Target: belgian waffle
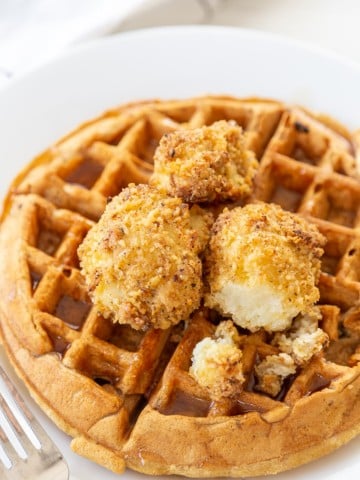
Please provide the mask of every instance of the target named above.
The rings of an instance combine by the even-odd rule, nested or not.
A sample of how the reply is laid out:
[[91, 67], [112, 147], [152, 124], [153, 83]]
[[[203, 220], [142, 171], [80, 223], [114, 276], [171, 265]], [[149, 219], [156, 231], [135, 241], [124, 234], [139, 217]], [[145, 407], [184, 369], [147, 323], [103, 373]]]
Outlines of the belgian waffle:
[[[13, 183], [5, 203], [0, 236], [1, 336], [10, 359], [38, 403], [57, 425], [73, 437], [72, 448], [77, 452], [119, 473], [126, 467], [154, 475], [171, 473], [192, 476], [248, 476], [274, 473], [294, 467], [326, 454], [348, 441], [360, 432], [360, 302], [360, 186], [356, 161], [359, 156], [359, 135], [350, 135], [345, 128], [329, 118], [275, 101], [221, 97], [203, 97], [189, 100], [140, 102], [123, 106], [85, 124], [53, 146], [24, 169]], [[272, 398], [254, 389], [254, 365], [260, 358], [278, 352], [265, 332], [241, 334], [245, 388], [238, 398], [213, 401], [189, 374], [192, 350], [197, 342], [214, 332], [216, 320], [213, 312], [201, 309], [192, 318], [168, 330], [136, 331], [101, 317], [92, 305], [79, 269], [77, 249], [89, 229], [99, 219], [109, 197], [117, 194], [129, 183], [147, 183], [152, 171], [153, 153], [162, 135], [173, 130], [208, 125], [220, 119], [235, 120], [246, 132], [248, 147], [256, 153], [260, 164], [251, 201], [274, 202], [313, 221], [327, 238], [320, 280], [322, 327], [330, 337], [330, 346], [288, 380], [277, 397]]]

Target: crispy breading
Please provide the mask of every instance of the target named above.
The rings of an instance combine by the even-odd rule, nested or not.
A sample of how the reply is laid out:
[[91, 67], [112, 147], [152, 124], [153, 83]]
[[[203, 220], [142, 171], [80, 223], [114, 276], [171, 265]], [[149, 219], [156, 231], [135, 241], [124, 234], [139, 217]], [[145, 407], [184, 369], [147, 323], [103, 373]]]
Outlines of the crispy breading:
[[277, 355], [271, 355], [267, 356], [259, 364], [255, 366], [255, 372], [258, 382], [257, 389], [273, 396], [275, 396], [280, 392], [283, 382], [287, 376], [295, 373], [297, 367], [305, 365], [315, 355], [322, 351], [328, 344], [329, 340], [328, 336], [322, 329], [318, 327], [318, 322], [321, 318], [321, 314], [318, 307], [314, 307], [309, 313], [303, 316], [299, 315], [293, 322], [290, 328], [283, 332], [276, 332], [271, 343], [279, 349], [281, 353]]
[[154, 171], [150, 183], [167, 192], [171, 195], [181, 197], [185, 201], [193, 203], [243, 199], [252, 191], [253, 178], [258, 167], [258, 163], [253, 152], [246, 148], [244, 136], [241, 128], [233, 121], [226, 121], [222, 120], [214, 123], [213, 125], [189, 130], [179, 130], [163, 136], [154, 156]]
[[223, 321], [218, 326], [215, 332], [214, 338], [207, 337], [197, 343], [193, 351], [192, 362], [189, 372], [200, 385], [208, 390], [211, 398], [215, 400], [227, 397], [233, 397], [242, 390], [242, 386], [244, 382], [244, 377], [242, 369], [242, 352], [238, 346], [238, 341], [239, 337], [235, 325], [230, 321]]
[[262, 328], [270, 332], [283, 330], [289, 327], [293, 319], [300, 313], [306, 313], [319, 298], [319, 291], [316, 285], [320, 272], [320, 258], [323, 252], [324, 237], [320, 234], [316, 227], [297, 215], [283, 210], [277, 205], [259, 203], [224, 211], [213, 224], [212, 235], [206, 257], [206, 264], [208, 291], [205, 296], [205, 305], [215, 309], [225, 316], [231, 316], [235, 323], [251, 331], [256, 331]]
[[328, 336], [322, 329], [318, 327], [318, 322], [321, 317], [318, 307], [314, 307], [313, 311], [301, 317], [301, 315], [294, 320], [290, 328], [287, 331], [275, 333], [272, 344], [277, 346], [281, 351], [290, 354], [297, 365], [302, 365], [311, 359], [315, 354], [320, 352], [329, 342]]
[[281, 353], [277, 355], [269, 355], [265, 357], [265, 359], [255, 366], [255, 372], [258, 382], [256, 386], [256, 389], [266, 393], [274, 397], [280, 393], [284, 379], [296, 372], [296, 366], [292, 357], [286, 353]]
[[133, 328], [140, 329], [151, 326], [164, 329], [185, 319], [199, 306], [202, 293], [202, 266], [199, 256], [208, 239], [212, 216], [197, 207], [192, 215], [188, 205], [178, 198], [173, 198], [147, 185], [130, 185], [107, 205], [106, 209], [99, 221], [89, 232], [78, 251], [81, 262], [81, 266], [93, 300], [100, 313], [106, 317], [110, 317], [116, 322], [130, 324]]

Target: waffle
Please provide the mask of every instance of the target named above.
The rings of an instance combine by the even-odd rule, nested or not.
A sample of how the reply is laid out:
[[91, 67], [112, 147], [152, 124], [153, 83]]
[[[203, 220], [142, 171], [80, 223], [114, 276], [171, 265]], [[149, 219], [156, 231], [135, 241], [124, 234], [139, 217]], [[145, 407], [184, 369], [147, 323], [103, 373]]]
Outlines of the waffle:
[[[359, 135], [350, 135], [345, 128], [329, 118], [275, 101], [256, 99], [239, 99], [219, 96], [173, 101], [147, 101], [125, 105], [79, 127], [29, 164], [14, 181], [5, 202], [0, 236], [1, 336], [10, 360], [40, 406], [59, 427], [73, 437], [72, 446], [74, 451], [116, 472], [122, 473], [126, 467], [152, 475], [169, 474], [204, 477], [219, 476], [251, 476], [275, 473], [292, 468], [324, 455], [348, 441], [360, 432], [360, 302], [360, 186], [356, 161], [359, 156]], [[153, 153], [162, 135], [178, 129], [208, 125], [220, 119], [235, 120], [246, 132], [247, 146], [257, 154], [260, 166], [250, 201], [274, 202], [291, 211], [299, 213], [315, 224], [327, 239], [319, 284], [320, 293], [321, 325], [330, 338], [329, 347], [285, 382], [279, 395], [273, 398], [254, 389], [254, 365], [267, 355], [279, 353], [266, 332], [241, 332], [245, 387], [236, 399], [211, 400], [207, 391], [197, 384], [189, 373], [193, 348], [202, 338], [212, 335], [219, 318], [211, 310], [200, 309], [193, 317], [168, 330], [137, 331], [101, 317], [93, 307], [79, 269], [77, 249], [88, 231], [101, 215], [109, 198], [117, 194], [129, 183], [147, 183], [152, 171]]]

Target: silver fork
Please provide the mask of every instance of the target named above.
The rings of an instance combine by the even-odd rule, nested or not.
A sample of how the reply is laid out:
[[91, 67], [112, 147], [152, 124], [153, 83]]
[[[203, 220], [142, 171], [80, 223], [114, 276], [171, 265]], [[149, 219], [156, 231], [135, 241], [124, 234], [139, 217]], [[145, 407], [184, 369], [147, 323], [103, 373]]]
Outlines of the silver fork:
[[69, 474], [68, 467], [62, 455], [50, 438], [27, 407], [17, 390], [1, 366], [0, 367], [0, 465], [0, 480], [68, 480]]

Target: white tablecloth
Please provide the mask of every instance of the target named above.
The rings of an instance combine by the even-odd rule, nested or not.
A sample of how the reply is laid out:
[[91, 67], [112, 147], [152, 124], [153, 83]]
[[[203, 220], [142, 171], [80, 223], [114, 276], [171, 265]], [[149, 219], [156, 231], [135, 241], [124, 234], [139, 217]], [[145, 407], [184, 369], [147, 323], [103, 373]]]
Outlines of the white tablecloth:
[[358, 27], [360, 16], [360, 2], [356, 0], [302, 0], [298, 3], [294, 0], [101, 0], [0, 0], [0, 85], [5, 83], [13, 77], [42, 63], [75, 44], [91, 38], [133, 29], [162, 25], [199, 23], [238, 26], [263, 30], [281, 34], [318, 45], [348, 57], [360, 63], [360, 31]]

